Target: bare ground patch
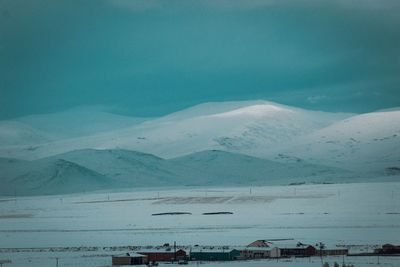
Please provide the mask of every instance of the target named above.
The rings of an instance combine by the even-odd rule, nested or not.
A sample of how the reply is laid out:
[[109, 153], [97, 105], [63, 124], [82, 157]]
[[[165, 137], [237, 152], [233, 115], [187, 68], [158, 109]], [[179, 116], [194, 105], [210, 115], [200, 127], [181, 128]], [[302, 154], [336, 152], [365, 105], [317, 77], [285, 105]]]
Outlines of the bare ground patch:
[[304, 195], [292, 196], [288, 195], [276, 196], [222, 196], [186, 197], [165, 197], [154, 202], [151, 204], [213, 204], [242, 204], [269, 203], [275, 200], [280, 199], [312, 199], [325, 198], [331, 195], [324, 195], [320, 194], [318, 195]]
[[33, 216], [33, 214], [0, 214], [0, 219], [9, 219], [26, 218], [32, 218]]
[[164, 199], [165, 198], [159, 198], [155, 197], [153, 198], [135, 198], [125, 199], [107, 200], [100, 200], [86, 201], [72, 202], [75, 204], [87, 204], [104, 203], [123, 202], [127, 202], [142, 201], [148, 201]]
[[225, 197], [172, 197], [164, 198], [164, 199], [153, 202], [153, 204], [221, 204], [226, 203], [234, 197], [229, 196], [227, 197], [223, 196]]

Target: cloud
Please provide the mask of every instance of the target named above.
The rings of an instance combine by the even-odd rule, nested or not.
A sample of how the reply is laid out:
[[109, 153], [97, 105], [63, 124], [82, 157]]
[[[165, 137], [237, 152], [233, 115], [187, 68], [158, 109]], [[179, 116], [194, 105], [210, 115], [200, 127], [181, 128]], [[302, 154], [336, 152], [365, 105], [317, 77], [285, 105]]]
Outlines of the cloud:
[[164, 0], [108, 0], [109, 4], [117, 7], [124, 8], [128, 8], [134, 11], [140, 11], [150, 9], [162, 8], [166, 8], [175, 6], [188, 7], [205, 7], [219, 9], [251, 9], [260, 7], [271, 6], [277, 5], [280, 1], [274, 0], [254, 0], [250, 1], [238, 0], [172, 0], [168, 1]]
[[348, 8], [370, 9], [387, 9], [396, 8], [400, 7], [400, 1], [396, 0], [384, 0], [380, 1], [374, 0], [337, 0], [332, 2], [341, 7]]
[[325, 100], [329, 98], [325, 95], [313, 95], [315, 96], [311, 96], [307, 97], [307, 101], [312, 104], [315, 104], [320, 103], [320, 102]]
[[310, 6], [321, 7], [333, 7], [349, 9], [388, 9], [400, 7], [400, 1], [396, 0], [335, 0], [331, 1], [309, 0], [168, 0], [107, 0], [111, 5], [122, 8], [127, 8], [134, 11], [141, 11], [150, 9], [165, 8], [173, 6], [189, 7], [218, 9], [235, 10], [242, 10], [281, 6], [282, 7], [289, 6], [302, 8]]
[[110, 0], [109, 3], [114, 6], [118, 8], [129, 9], [133, 11], [143, 11], [145, 10], [159, 8], [163, 6], [165, 1], [155, 0]]

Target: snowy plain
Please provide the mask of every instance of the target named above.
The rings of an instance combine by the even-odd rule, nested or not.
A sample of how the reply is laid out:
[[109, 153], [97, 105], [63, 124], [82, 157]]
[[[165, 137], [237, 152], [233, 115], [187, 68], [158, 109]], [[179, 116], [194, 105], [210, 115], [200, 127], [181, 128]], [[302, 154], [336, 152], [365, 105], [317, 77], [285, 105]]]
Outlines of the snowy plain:
[[[301, 185], [297, 186], [186, 188], [142, 189], [113, 192], [99, 192], [84, 194], [7, 198], [2, 198], [0, 202], [0, 259], [9, 259], [13, 262], [7, 266], [55, 266], [55, 260], [59, 257], [59, 266], [110, 266], [111, 260], [109, 255], [129, 252], [128, 246], [155, 246], [176, 241], [178, 245], [218, 245], [243, 246], [258, 239], [292, 238], [297, 241], [313, 244], [320, 241], [325, 242], [329, 248], [341, 245], [350, 246], [350, 252], [370, 252], [379, 245], [400, 242], [400, 183], [355, 183], [343, 184]], [[255, 261], [203, 264], [209, 266], [320, 266], [319, 258], [308, 259], [292, 259], [288, 261]], [[357, 266], [375, 266], [378, 260], [373, 257], [346, 257], [346, 262], [352, 262]], [[400, 259], [395, 257], [381, 257], [380, 262], [382, 266], [399, 266]], [[234, 212], [232, 215], [204, 216], [203, 212], [220, 212], [222, 211]], [[177, 215], [151, 216], [162, 212], [188, 212], [192, 215]], [[341, 262], [342, 257], [326, 260]]]

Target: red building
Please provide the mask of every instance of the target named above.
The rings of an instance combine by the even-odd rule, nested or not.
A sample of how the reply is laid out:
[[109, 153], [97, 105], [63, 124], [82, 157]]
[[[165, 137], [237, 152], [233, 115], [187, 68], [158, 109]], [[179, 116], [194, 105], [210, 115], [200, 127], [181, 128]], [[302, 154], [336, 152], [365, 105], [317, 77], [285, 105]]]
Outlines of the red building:
[[317, 255], [317, 250], [314, 246], [310, 245], [307, 245], [299, 243], [294, 246], [281, 248], [280, 246], [281, 255], [284, 256], [289, 256], [308, 257]]
[[158, 262], [167, 261], [171, 262], [174, 261], [185, 260], [187, 256], [187, 252], [181, 249], [177, 249], [175, 252], [174, 249], [168, 248], [158, 248], [160, 249], [154, 248], [156, 249], [149, 250], [145, 250], [138, 252], [139, 254], [146, 255], [147, 257], [148, 262]]
[[127, 254], [112, 256], [112, 264], [113, 266], [124, 265], [139, 265], [146, 264], [148, 263], [147, 256], [135, 253], [125, 253]]

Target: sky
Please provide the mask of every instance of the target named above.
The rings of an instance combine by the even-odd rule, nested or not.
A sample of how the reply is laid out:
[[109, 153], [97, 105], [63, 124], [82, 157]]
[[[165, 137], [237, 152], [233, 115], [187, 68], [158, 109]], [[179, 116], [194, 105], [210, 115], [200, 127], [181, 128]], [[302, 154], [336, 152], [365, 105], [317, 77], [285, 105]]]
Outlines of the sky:
[[212, 101], [244, 100], [263, 99], [304, 108], [329, 111], [366, 112], [400, 106], [400, 0], [340, 0], [326, 1], [304, 0], [95, 0], [0, 0], [0, 120], [31, 114], [56, 112], [77, 106], [103, 105], [117, 112], [137, 116], [159, 116], [197, 104]]

